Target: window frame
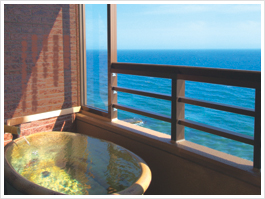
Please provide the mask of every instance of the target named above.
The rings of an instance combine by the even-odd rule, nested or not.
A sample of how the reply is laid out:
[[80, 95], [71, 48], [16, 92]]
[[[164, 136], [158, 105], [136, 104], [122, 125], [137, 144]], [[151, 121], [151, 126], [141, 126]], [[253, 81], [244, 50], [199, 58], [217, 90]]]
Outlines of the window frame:
[[[254, 71], [237, 71], [230, 69], [215, 69], [190, 67], [153, 65], [143, 64], [133, 64], [117, 63], [117, 8], [116, 4], [107, 4], [107, 40], [108, 62], [108, 111], [107, 111], [86, 105], [86, 60], [85, 37], [85, 9], [83, 5], [80, 5], [80, 39], [81, 89], [81, 110], [98, 116], [102, 116], [109, 121], [117, 120], [117, 109], [125, 107], [117, 105], [117, 73], [132, 74], [138, 75], [163, 77], [163, 75], [172, 79], [171, 108], [171, 142], [174, 143], [184, 140], [184, 128], [185, 126], [197, 129], [208, 129], [206, 132], [226, 137], [223, 135], [230, 136], [230, 132], [220, 131], [217, 129], [210, 129], [205, 126], [199, 126], [194, 123], [185, 122], [184, 104], [188, 103], [185, 97], [185, 80], [222, 84], [227, 85], [248, 87], [256, 89], [255, 104], [255, 110], [252, 111], [255, 119], [254, 126], [254, 145], [253, 167], [259, 169], [261, 168], [261, 83], [261, 73]], [[231, 112], [232, 112], [239, 107], [230, 107], [221, 105], [222, 107]], [[239, 137], [234, 139], [241, 142], [246, 138], [232, 134], [232, 137]], [[211, 106], [219, 110], [220, 106], [212, 103], [208, 103], [206, 107]], [[150, 67], [156, 68], [154, 72], [150, 70]], [[156, 117], [157, 115], [150, 113], [151, 117]], [[243, 109], [238, 110], [245, 112], [247, 111]], [[137, 111], [135, 113], [140, 110], [133, 110], [129, 112]], [[193, 103], [197, 102], [193, 100]]]
[[117, 86], [117, 75], [115, 76], [110, 72], [112, 63], [117, 62], [117, 30], [116, 9], [116, 4], [107, 4], [107, 46], [108, 68], [108, 111], [99, 108], [87, 105], [87, 83], [86, 78], [87, 80], [86, 73], [86, 39], [85, 16], [85, 5], [80, 3], [79, 7], [80, 17], [79, 16], [80, 24], [80, 82], [81, 94], [80, 99], [81, 109], [90, 113], [107, 118], [111, 121], [113, 119], [117, 119], [117, 109], [113, 108], [110, 104], [117, 103], [117, 93], [111, 90], [112, 86]]

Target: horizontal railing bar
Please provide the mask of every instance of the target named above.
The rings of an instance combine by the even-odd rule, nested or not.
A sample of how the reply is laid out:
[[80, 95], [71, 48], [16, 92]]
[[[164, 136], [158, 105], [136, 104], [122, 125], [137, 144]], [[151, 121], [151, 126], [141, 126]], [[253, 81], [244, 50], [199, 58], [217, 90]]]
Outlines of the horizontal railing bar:
[[130, 75], [147, 76], [152, 77], [163, 78], [167, 78], [171, 79], [175, 77], [176, 75], [173, 73], [163, 73], [152, 71], [148, 71], [148, 73], [144, 71], [131, 70], [127, 70], [121, 69], [112, 68], [111, 71], [111, 73], [125, 74]]
[[138, 114], [149, 117], [160, 120], [168, 122], [171, 122], [171, 118], [168, 116], [164, 115], [151, 112], [138, 109], [126, 106], [125, 105], [113, 104], [113, 108], [114, 108], [130, 112], [137, 114]]
[[241, 87], [250, 88], [255, 88], [259, 86], [260, 84], [260, 82], [255, 82], [246, 80], [242, 80], [225, 78], [217, 78], [209, 76], [205, 76], [189, 75], [178, 74], [177, 77], [179, 79], [183, 79], [183, 80], [201, 82], [206, 83], [219, 84], [224, 85]]
[[115, 73], [119, 73], [137, 75], [150, 76], [155, 77], [172, 78], [177, 77], [181, 79], [193, 81], [197, 81], [228, 85], [244, 87], [253, 88], [260, 86], [261, 82], [261, 71], [255, 71], [239, 70], [231, 69], [209, 68], [204, 67], [184, 66], [161, 65], [155, 64], [147, 64], [125, 63], [112, 63], [111, 68], [111, 72]]
[[81, 110], [84, 110], [88, 112], [93, 113], [97, 115], [103, 116], [104, 117], [108, 117], [108, 112], [102, 109], [98, 109], [94, 107], [88, 106], [81, 106]]
[[169, 95], [156, 93], [154, 92], [150, 92], [142, 91], [134, 89], [129, 89], [121, 87], [113, 87], [113, 90], [123, 92], [134, 94], [150, 97], [152, 97], [165, 100], [171, 100], [171, 96]]
[[211, 108], [224, 111], [240, 114], [254, 117], [255, 115], [255, 111], [254, 109], [246, 108], [230, 105], [213, 102], [206, 101], [202, 100], [189, 98], [185, 97], [179, 97], [178, 100], [178, 102], [182, 102], [188, 104], [200, 106], [204, 107]]
[[223, 129], [200, 123], [184, 119], [185, 120], [179, 120], [178, 123], [179, 124], [202, 131], [208, 132], [209, 133], [227, 138], [244, 143], [252, 145], [254, 145], [254, 137], [238, 133]]

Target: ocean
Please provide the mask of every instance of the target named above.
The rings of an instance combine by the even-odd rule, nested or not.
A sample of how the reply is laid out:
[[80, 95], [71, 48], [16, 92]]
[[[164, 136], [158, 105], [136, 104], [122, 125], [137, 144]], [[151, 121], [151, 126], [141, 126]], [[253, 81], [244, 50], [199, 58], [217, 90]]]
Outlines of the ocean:
[[[203, 67], [261, 71], [261, 49], [237, 50], [219, 50], [118, 50], [118, 62], [137, 63], [179, 65]], [[250, 108], [254, 108], [255, 100], [255, 90], [246, 88], [204, 83], [189, 81], [185, 81], [185, 96], [193, 98], [233, 105]], [[248, 135], [253, 136], [254, 132], [254, 118], [247, 116], [186, 104], [185, 107], [185, 119], [199, 122], [221, 128]], [[107, 111], [107, 52], [102, 50], [87, 50], [87, 104]], [[185, 127], [185, 139], [192, 142], [236, 156], [253, 161], [253, 146], [210, 134], [208, 133]], [[171, 79], [118, 74], [118, 86], [146, 91], [156, 92], [166, 94], [171, 94]], [[158, 99], [120, 92], [118, 92], [118, 104], [129, 106], [170, 116], [171, 112], [170, 101]], [[138, 121], [137, 125], [171, 135], [171, 128], [170, 123], [135, 114], [126, 111], [118, 110], [118, 119], [123, 120]]]

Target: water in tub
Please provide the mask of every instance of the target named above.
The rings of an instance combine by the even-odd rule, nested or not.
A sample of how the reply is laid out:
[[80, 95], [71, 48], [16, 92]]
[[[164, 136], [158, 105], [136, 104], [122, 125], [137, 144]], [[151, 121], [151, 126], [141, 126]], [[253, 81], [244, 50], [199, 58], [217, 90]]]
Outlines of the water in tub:
[[[21, 140], [17, 145], [12, 145], [12, 149], [8, 150], [8, 160], [16, 171], [25, 178], [37, 184], [52, 190], [66, 194], [84, 195], [85, 194], [109, 194], [123, 190], [135, 182], [139, 177], [141, 173], [141, 168], [132, 156], [128, 154], [123, 148], [97, 139], [85, 136], [79, 134], [74, 136], [66, 134], [63, 135], [54, 133], [51, 137], [49, 134], [41, 134], [38, 136], [28, 136], [27, 139], [31, 145], [27, 144], [25, 140]], [[102, 151], [108, 151], [104, 154]]]

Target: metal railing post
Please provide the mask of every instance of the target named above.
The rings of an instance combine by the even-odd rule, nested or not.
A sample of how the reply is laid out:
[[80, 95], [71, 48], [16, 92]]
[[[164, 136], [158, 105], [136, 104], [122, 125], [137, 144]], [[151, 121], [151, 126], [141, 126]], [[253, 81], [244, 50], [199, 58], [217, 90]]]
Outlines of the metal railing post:
[[86, 67], [86, 36], [85, 17], [85, 5], [81, 4], [79, 6], [79, 17], [80, 25], [79, 23], [80, 31], [80, 88], [81, 92], [80, 93], [81, 95], [80, 100], [80, 104], [82, 105], [86, 105], [87, 103], [87, 86]]
[[254, 150], [253, 163], [254, 168], [260, 169], [261, 167], [261, 87], [257, 87], [255, 90], [255, 115], [254, 132]]
[[172, 78], [171, 95], [172, 96], [171, 103], [171, 141], [174, 142], [176, 141], [177, 133], [177, 82], [176, 78]]
[[184, 131], [185, 127], [182, 125], [178, 124], [178, 120], [186, 118], [185, 117], [185, 104], [180, 102], [178, 102], [178, 97], [184, 97], [185, 95], [185, 80], [180, 80], [175, 77], [173, 78], [172, 79], [172, 85], [171, 90], [172, 88], [171, 94], [172, 92], [171, 109], [171, 141], [173, 141], [173, 142], [182, 140], [185, 138]]
[[111, 73], [111, 64], [115, 62], [117, 62], [117, 18], [117, 8], [115, 4], [108, 4], [107, 7], [107, 17], [108, 23], [107, 21], [108, 29], [108, 116], [111, 120], [117, 118], [117, 110], [113, 108], [113, 104], [117, 104], [117, 92], [112, 90], [112, 86], [113, 87], [117, 86], [117, 74], [115, 73]]

